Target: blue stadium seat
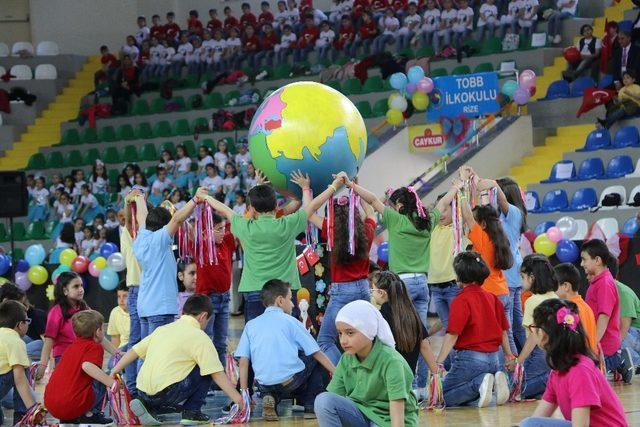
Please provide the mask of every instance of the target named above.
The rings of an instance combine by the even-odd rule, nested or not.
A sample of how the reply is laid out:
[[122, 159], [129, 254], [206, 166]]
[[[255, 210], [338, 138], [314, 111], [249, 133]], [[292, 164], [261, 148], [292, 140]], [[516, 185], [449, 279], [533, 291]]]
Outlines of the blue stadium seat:
[[[552, 168], [548, 179], [540, 181], [542, 183], [552, 183], [565, 181], [569, 180], [574, 177], [575, 177], [576, 173], [575, 166], [572, 160], [561, 160], [563, 161], [556, 162]], [[570, 176], [566, 176], [566, 171], [563, 169], [568, 168], [570, 164], [571, 168]]]
[[623, 20], [618, 23], [619, 31], [618, 29], [619, 32], [624, 31], [630, 33], [632, 32], [634, 23], [630, 20]]
[[562, 210], [568, 212], [573, 212], [585, 210], [589, 209], [596, 206], [598, 204], [598, 200], [596, 192], [594, 188], [589, 187], [578, 189], [573, 195], [569, 207]]
[[603, 177], [605, 173], [604, 164], [601, 158], [597, 157], [586, 159], [582, 162], [578, 170], [576, 177], [571, 180], [576, 181], [583, 181], [587, 180], [596, 179]]
[[569, 83], [565, 80], [559, 80], [551, 83], [547, 91], [547, 93], [544, 99], [547, 100], [551, 100], [561, 98], [568, 98], [570, 95], [570, 88]]
[[587, 137], [584, 147], [575, 151], [579, 151], [577, 152], [594, 151], [606, 148], [611, 145], [611, 136], [608, 130], [604, 129], [596, 129], [591, 131]]
[[608, 88], [608, 87], [613, 85], [614, 80], [612, 75], [602, 75], [600, 79], [598, 86], [599, 89], [603, 89]]
[[602, 179], [610, 179], [624, 177], [624, 176], [633, 172], [634, 168], [633, 162], [630, 156], [624, 155], [614, 157], [610, 160], [607, 166], [606, 174]]
[[537, 236], [544, 233], [550, 228], [554, 226], [555, 226], [555, 222], [551, 221], [544, 221], [536, 226], [534, 230], [534, 234]]
[[638, 130], [635, 126], [628, 126], [620, 128], [616, 133], [614, 137], [613, 142], [610, 148], [615, 149], [629, 147], [635, 147], [640, 146], [640, 136]]
[[592, 78], [588, 76], [584, 76], [577, 79], [571, 84], [570, 91], [570, 97], [582, 97], [584, 92], [588, 88], [597, 86], [595, 82]]
[[625, 221], [625, 222], [622, 228], [621, 232], [629, 237], [633, 237], [638, 231], [640, 229], [640, 225], [636, 216], [634, 216]]
[[526, 191], [525, 194], [525, 205], [528, 212], [533, 213], [537, 212], [540, 208], [539, 197], [536, 191]]
[[545, 213], [550, 212], [555, 212], [560, 211], [567, 208], [569, 204], [568, 201], [568, 197], [566, 191], [561, 189], [556, 189], [550, 191], [546, 193], [542, 201], [541, 207], [540, 211]]

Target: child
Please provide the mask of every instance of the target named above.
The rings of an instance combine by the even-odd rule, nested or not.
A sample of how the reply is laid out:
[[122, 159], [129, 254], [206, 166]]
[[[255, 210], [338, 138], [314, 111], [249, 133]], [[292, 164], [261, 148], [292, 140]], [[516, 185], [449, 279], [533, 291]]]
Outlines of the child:
[[539, 3], [538, 0], [519, 0], [518, 23], [525, 37], [528, 39], [535, 30], [535, 26], [537, 22], [538, 16]]
[[196, 37], [192, 39], [192, 50], [187, 52], [185, 58], [185, 63], [187, 66], [187, 71], [189, 75], [193, 75], [197, 76], [200, 74], [202, 67], [201, 58], [203, 49], [202, 48], [202, 43], [200, 37]]
[[394, 348], [395, 343], [390, 327], [381, 314], [371, 303], [364, 301], [354, 301], [341, 308], [336, 317], [336, 326], [339, 333], [340, 343], [345, 352], [342, 356], [326, 392], [321, 394], [316, 398], [314, 407], [320, 427], [343, 425], [358, 426], [368, 426], [372, 424], [383, 426], [397, 425], [418, 426], [418, 407], [416, 398], [411, 391], [412, 372], [404, 359]]
[[522, 399], [538, 399], [544, 391], [550, 369], [546, 361], [546, 353], [536, 346], [536, 336], [530, 332], [533, 324], [533, 314], [536, 307], [545, 300], [558, 298], [556, 292], [558, 285], [553, 268], [546, 256], [538, 254], [532, 254], [525, 257], [521, 267], [522, 285], [524, 290], [531, 291], [532, 295], [525, 302], [523, 325], [527, 330], [527, 340], [519, 355], [519, 360], [523, 365], [525, 376], [525, 382], [522, 393]]
[[440, 25], [441, 11], [436, 6], [436, 0], [427, 0], [427, 9], [424, 13], [423, 18], [423, 24], [421, 28], [421, 40], [423, 46], [432, 45], [434, 49], [434, 52], [439, 53], [439, 38], [437, 34]]
[[173, 73], [174, 78], [180, 78], [181, 74], [181, 64], [175, 66], [175, 59], [176, 51], [174, 47], [170, 45], [168, 40], [164, 39], [162, 42], [162, 55], [159, 63], [158, 70], [158, 76], [163, 77], [161, 76], [169, 75], [169, 73]]
[[505, 404], [509, 396], [508, 377], [501, 370], [498, 350], [501, 346], [508, 358], [513, 358], [509, 345], [507, 331], [509, 327], [502, 305], [497, 296], [482, 289], [482, 285], [490, 274], [490, 270], [478, 252], [462, 252], [454, 258], [454, 268], [458, 282], [462, 289], [460, 293], [452, 302], [448, 328], [441, 350], [437, 358], [437, 363], [442, 364], [452, 349], [456, 349], [451, 368], [445, 377], [442, 385], [446, 406], [477, 406], [481, 408], [489, 405], [492, 400], [492, 392], [495, 391], [497, 405]]
[[248, 145], [246, 141], [238, 144], [237, 145], [238, 152], [235, 156], [235, 165], [237, 169], [242, 176], [246, 175], [248, 166], [251, 161], [251, 155], [248, 149]]
[[339, 30], [339, 37], [334, 43], [336, 50], [336, 57], [339, 51], [343, 51], [346, 56], [350, 58], [355, 58], [357, 55], [355, 42], [356, 30], [349, 15], [344, 15], [341, 19], [341, 24]]
[[417, 5], [413, 3], [408, 5], [409, 12], [403, 19], [403, 27], [399, 31], [399, 35], [397, 40], [396, 49], [410, 48], [410, 44], [420, 27], [422, 22], [422, 18], [417, 12]]
[[261, 292], [262, 303], [266, 308], [263, 314], [250, 321], [246, 324], [234, 356], [239, 359], [241, 389], [248, 389], [249, 360], [253, 366], [257, 387], [261, 392], [263, 400], [263, 418], [267, 421], [278, 421], [277, 406], [282, 397], [289, 395], [297, 395], [301, 397], [305, 414], [313, 414], [313, 407], [316, 396], [323, 390], [322, 372], [320, 365], [333, 374], [335, 370], [335, 366], [320, 349], [311, 335], [299, 321], [291, 315], [293, 307], [291, 285], [280, 280], [274, 279], [265, 283]]
[[104, 350], [100, 343], [106, 341], [102, 329], [104, 319], [101, 314], [93, 310], [87, 310], [74, 314], [71, 321], [76, 338], [66, 351], [59, 364], [53, 372], [44, 392], [44, 404], [51, 415], [59, 419], [61, 424], [89, 424], [100, 425], [111, 424], [112, 420], [105, 417], [101, 411], [104, 396], [106, 392], [105, 387], [112, 387], [114, 379], [102, 371]]
[[218, 188], [222, 187], [223, 183], [223, 180], [217, 172], [217, 169], [214, 163], [209, 163], [205, 168], [206, 177], [200, 180], [200, 186], [205, 187], [212, 193], [216, 192]]
[[92, 226], [85, 225], [83, 232], [84, 233], [82, 242], [81, 242], [80, 246], [83, 256], [88, 257], [96, 250], [96, 242], [93, 238], [94, 234], [94, 230]]
[[199, 18], [199, 14], [197, 10], [190, 10], [189, 15], [187, 21], [187, 26], [189, 30], [190, 35], [201, 36], [203, 30], [203, 26]]
[[444, 0], [443, 5], [444, 10], [441, 13], [440, 20], [439, 29], [437, 34], [439, 38], [442, 38], [442, 42], [438, 46], [447, 46], [451, 44], [451, 37], [453, 29], [454, 24], [456, 23], [458, 12], [453, 6], [452, 0]]
[[75, 239], [79, 246], [80, 242], [84, 239], [84, 233], [85, 221], [81, 218], [76, 218], [74, 221], [74, 231]]
[[166, 15], [167, 25], [166, 23], [164, 27], [164, 31], [166, 38], [166, 40], [172, 44], [177, 41], [181, 30], [179, 25], [175, 21], [175, 12], [168, 12]]
[[151, 193], [154, 197], [155, 204], [157, 205], [161, 199], [162, 194], [165, 190], [170, 189], [175, 187], [174, 183], [167, 177], [167, 171], [159, 165], [156, 169], [156, 174], [157, 178], [153, 183], [151, 187]]
[[49, 192], [45, 187], [45, 177], [38, 177], [35, 181], [35, 188], [29, 193], [33, 202], [33, 206], [30, 206], [28, 214], [28, 218], [29, 222], [46, 221], [49, 214]]
[[376, 55], [382, 53], [385, 49], [387, 44], [391, 44], [396, 41], [397, 35], [398, 37], [400, 23], [396, 17], [392, 8], [388, 8], [385, 13], [384, 17], [380, 18], [379, 26], [384, 29], [381, 35], [377, 36], [373, 43], [373, 51]]
[[240, 184], [240, 179], [237, 175], [236, 168], [232, 162], [227, 162], [224, 167], [225, 175], [223, 182], [224, 191], [226, 195], [225, 201], [230, 207], [235, 199], [235, 192], [239, 190]]
[[559, 298], [569, 300], [577, 305], [581, 324], [583, 326], [589, 349], [596, 355], [599, 353], [596, 331], [596, 323], [594, 314], [588, 304], [584, 301], [579, 293], [581, 285], [581, 277], [577, 268], [572, 263], [562, 263], [554, 267], [555, 273], [558, 283], [558, 289], [556, 293]]
[[217, 9], [209, 9], [209, 15], [210, 19], [207, 24], [207, 29], [210, 33], [214, 33], [217, 30], [221, 30], [223, 26], [222, 21], [218, 20]]
[[51, 185], [49, 189], [49, 192], [52, 196], [58, 189], [62, 190], [64, 189], [64, 185], [62, 182], [60, 174], [53, 174], [51, 178]]
[[146, 22], [146, 18], [143, 16], [139, 16], [137, 19], [138, 30], [135, 35], [136, 44], [140, 45], [146, 40], [148, 39], [150, 34], [150, 30]]
[[613, 278], [607, 266], [612, 256], [604, 242], [600, 240], [594, 239], [584, 243], [581, 248], [581, 265], [590, 279], [590, 283], [585, 300], [592, 310], [596, 318], [597, 336], [604, 355], [607, 371], [618, 371], [622, 375], [624, 383], [631, 383], [635, 370], [629, 349], [621, 349], [620, 326], [620, 312], [619, 295]]
[[297, 36], [292, 30], [291, 25], [284, 25], [282, 34], [280, 38], [280, 42], [274, 46], [274, 50], [276, 54], [276, 60], [278, 64], [285, 63], [288, 55], [292, 52], [292, 48], [296, 45], [297, 40]]
[[224, 30], [229, 34], [232, 28], [237, 28], [239, 25], [239, 21], [233, 15], [230, 7], [226, 6], [223, 11], [225, 17], [224, 24]]
[[213, 39], [208, 41], [208, 46], [210, 46], [212, 51], [210, 55], [207, 59], [208, 66], [215, 70], [219, 68], [225, 51], [227, 47], [227, 43], [222, 37], [222, 29], [216, 29], [213, 33]]
[[226, 48], [223, 57], [223, 65], [224, 69], [230, 69], [237, 62], [238, 58], [241, 54], [242, 48], [242, 40], [238, 36], [238, 31], [236, 27], [232, 27], [228, 32], [229, 36], [225, 41]]
[[559, 44], [562, 40], [561, 34], [562, 30], [561, 25], [563, 19], [575, 17], [578, 4], [578, 0], [557, 0], [557, 10], [554, 10], [552, 14], [547, 18], [548, 22], [547, 33], [548, 31], [548, 41], [555, 44]]
[[130, 335], [130, 317], [128, 309], [128, 302], [129, 290], [124, 282], [121, 282], [117, 288], [117, 306], [113, 308], [110, 313], [107, 331], [112, 345], [122, 351], [126, 351]]
[[624, 86], [618, 91], [617, 97], [615, 97], [605, 105], [606, 109], [606, 118], [602, 119], [598, 118], [597, 121], [600, 126], [606, 129], [610, 129], [616, 122], [624, 119], [630, 116], [634, 116], [640, 108], [640, 86], [636, 82], [636, 75], [634, 70], [628, 70], [623, 73], [623, 82]]
[[128, 56], [134, 64], [136, 62], [139, 54], [139, 49], [136, 45], [136, 40], [134, 36], [130, 35], [126, 37], [126, 43], [122, 47], [120, 52], [120, 56], [121, 60]]
[[274, 21], [274, 17], [271, 11], [270, 10], [270, 6], [269, 2], [265, 1], [262, 1], [260, 6], [261, 8], [261, 12], [258, 18], [258, 22], [261, 26], [267, 24], [272, 26], [273, 29], [272, 25]]
[[234, 212], [242, 216], [244, 215], [247, 209], [246, 204], [246, 196], [244, 192], [240, 190], [239, 190], [235, 192], [235, 200], [233, 208]]
[[181, 144], [176, 147], [176, 157], [174, 175], [174, 181], [177, 186], [182, 187], [191, 187], [189, 182], [192, 177], [191, 168], [192, 161], [188, 154], [185, 146]]
[[[13, 406], [14, 412], [12, 425], [17, 425], [24, 416], [28, 408], [36, 404], [32, 396], [26, 372], [30, 365], [25, 342], [21, 339], [26, 335], [31, 319], [27, 317], [26, 308], [19, 301], [7, 300], [0, 304], [0, 400], [4, 399], [7, 393], [13, 388]], [[4, 424], [4, 414], [0, 406], [0, 424]]]
[[187, 200], [186, 201], [187, 197], [184, 194], [183, 190], [178, 189], [174, 187], [169, 194], [168, 199], [173, 205], [176, 210], [181, 209], [186, 204]]
[[640, 342], [638, 338], [640, 335], [640, 300], [633, 289], [616, 279], [618, 271], [617, 259], [612, 256], [609, 262], [608, 267], [615, 281], [619, 296], [620, 302], [620, 325], [621, 347], [629, 350], [631, 354], [634, 365], [639, 367], [640, 363]]
[[158, 166], [163, 167], [167, 172], [167, 174], [173, 174], [176, 162], [174, 160], [172, 155], [170, 151], [166, 149], [164, 149], [161, 153], [161, 157]]
[[458, 48], [462, 43], [473, 31], [473, 26], [474, 12], [472, 8], [468, 6], [468, 0], [460, 0], [455, 23], [453, 24], [452, 28], [455, 38], [456, 48]]
[[243, 183], [245, 191], [247, 192], [256, 185], [257, 185], [258, 177], [255, 167], [251, 161], [247, 166], [247, 172], [243, 179]]
[[152, 17], [152, 26], [150, 29], [150, 38], [154, 38], [154, 37], [158, 40], [163, 39], [165, 34], [164, 27], [161, 22], [160, 16], [156, 14], [155, 13]]
[[180, 69], [186, 62], [188, 55], [192, 53], [194, 49], [192, 44], [189, 41], [187, 33], [183, 33], [180, 38], [180, 43], [177, 48], [175, 54], [172, 59], [174, 76], [179, 77], [181, 74]]
[[94, 195], [90, 191], [89, 185], [83, 183], [81, 190], [80, 202], [76, 213], [76, 217], [82, 218], [87, 222], [91, 222], [95, 216], [99, 213], [100, 207], [98, 201]]
[[119, 175], [118, 178], [116, 190], [118, 193], [118, 197], [117, 206], [120, 207], [124, 206], [124, 200], [131, 190], [131, 187], [125, 175]]
[[[628, 426], [621, 402], [598, 368], [596, 359], [587, 347], [585, 334], [576, 304], [565, 300], [551, 299], [540, 304], [534, 311], [532, 333], [536, 335], [538, 344], [546, 353], [552, 369], [545, 392], [532, 417], [525, 419], [520, 423], [520, 427], [585, 425], [619, 427]], [[566, 420], [550, 419], [558, 407]]]
[[90, 181], [92, 193], [97, 194], [104, 194], [108, 192], [108, 178], [105, 166], [103, 162], [99, 159], [95, 161], [89, 181]]
[[107, 230], [118, 228], [119, 224], [115, 210], [111, 208], [110, 207], [107, 211], [107, 219], [104, 226]]
[[242, 14], [240, 18], [240, 26], [246, 28], [248, 25], [255, 29], [257, 25], [257, 19], [255, 15], [251, 12], [251, 8], [250, 4], [245, 2], [241, 6]]
[[331, 51], [333, 42], [335, 38], [335, 32], [332, 30], [328, 21], [324, 21], [321, 25], [321, 30], [319, 34], [318, 38], [315, 43], [315, 49], [317, 53], [319, 59], [328, 59], [329, 52]]
[[488, 30], [489, 37], [493, 37], [495, 32], [495, 27], [497, 23], [498, 14], [498, 10], [495, 4], [495, 0], [486, 0], [486, 3], [483, 3], [479, 10], [479, 16], [477, 24], [478, 38], [479, 42], [483, 39], [485, 34], [485, 30]]
[[297, 62], [306, 60], [308, 53], [312, 51], [319, 36], [319, 30], [314, 21], [313, 16], [307, 15], [305, 18], [305, 24], [302, 30], [297, 44], [297, 48], [294, 54], [294, 60]]
[[217, 143], [217, 147], [218, 151], [214, 155], [214, 162], [216, 166], [219, 171], [224, 171], [226, 163], [229, 162], [229, 156], [227, 141], [224, 139], [220, 139]]
[[167, 326], [158, 329], [129, 350], [111, 372], [116, 374], [140, 358], [144, 360], [137, 379], [137, 383], [141, 398], [132, 401], [130, 407], [144, 425], [160, 425], [155, 414], [158, 410], [169, 407], [182, 406], [182, 418], [180, 424], [185, 425], [207, 424], [210, 418], [201, 412], [205, 399], [213, 381], [242, 408], [243, 399], [226, 377], [223, 366], [209, 337], [203, 331], [209, 321], [213, 311], [212, 303], [206, 296], [195, 294], [186, 301], [180, 319]]
[[502, 37], [505, 38], [507, 34], [507, 30], [511, 28], [511, 33], [515, 34], [517, 30], [516, 25], [518, 21], [519, 14], [520, 0], [512, 0], [508, 3], [507, 10], [507, 14], [502, 15], [500, 18], [500, 24], [502, 28]]
[[201, 145], [198, 151], [198, 170], [197, 172], [199, 176], [205, 173], [205, 167], [209, 164], [215, 162], [211, 154], [210, 150], [207, 146]]
[[260, 50], [260, 41], [255, 33], [254, 27], [248, 24], [245, 28], [245, 33], [243, 38], [242, 47], [242, 56], [236, 58], [235, 68], [239, 70], [241, 63], [245, 58], [247, 61], [247, 65], [253, 69], [257, 68], [256, 67], [256, 55]]
[[[563, 78], [570, 82], [588, 72], [593, 79], [598, 79], [599, 75], [600, 61], [600, 52], [602, 47], [602, 43], [600, 39], [593, 36], [593, 27], [587, 24], [581, 26], [580, 33], [581, 37], [575, 47], [580, 51], [580, 62], [573, 64], [568, 62], [566, 71], [563, 72]], [[632, 108], [635, 107], [631, 112], [632, 115], [637, 108], [637, 104], [628, 106]], [[634, 97], [630, 97], [630, 101], [634, 101]], [[628, 83], [631, 85], [636, 81]], [[635, 75], [632, 76], [635, 80]]]
[[[10, 283], [5, 283], [0, 289], [0, 302], [8, 300], [18, 301], [26, 307], [27, 311], [26, 313], [28, 318], [31, 319], [26, 334], [21, 338], [26, 344], [27, 355], [31, 359], [38, 359], [41, 353], [43, 344], [42, 336], [44, 335], [46, 324], [46, 315], [44, 311], [33, 306], [27, 297], [25, 292], [18, 288], [17, 286]], [[0, 396], [0, 401], [4, 400]]]
[[[193, 295], [196, 289], [196, 264], [191, 258], [187, 257], [187, 258], [179, 261], [177, 268], [178, 298], [177, 296], [178, 308], [178, 313], [182, 313], [182, 310], [187, 299], [192, 295]], [[176, 319], [180, 317], [180, 314], [176, 314]]]

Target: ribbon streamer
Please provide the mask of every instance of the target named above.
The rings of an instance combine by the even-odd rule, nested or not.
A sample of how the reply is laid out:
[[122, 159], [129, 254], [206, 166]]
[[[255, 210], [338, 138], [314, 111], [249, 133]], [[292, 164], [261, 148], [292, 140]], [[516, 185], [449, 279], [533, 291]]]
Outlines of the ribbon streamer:
[[213, 208], [207, 203], [196, 205], [194, 213], [194, 233], [193, 250], [194, 258], [199, 265], [212, 264], [218, 264], [215, 237], [214, 233]]
[[514, 371], [510, 380], [511, 384], [511, 392], [509, 398], [509, 402], [518, 402], [522, 401], [521, 394], [523, 390], [524, 378], [524, 371], [523, 364], [516, 357], [515, 362]]
[[452, 217], [453, 243], [453, 254], [456, 255], [464, 251], [463, 242], [464, 238], [463, 227], [464, 227], [462, 213], [462, 203], [466, 203], [462, 196], [462, 192], [458, 191], [455, 195], [452, 201]]
[[423, 405], [429, 410], [433, 410], [436, 412], [440, 412], [444, 411], [445, 407], [445, 403], [442, 384], [444, 371], [441, 367], [436, 374], [429, 373], [430, 377], [427, 393], [427, 397]]
[[359, 201], [359, 197], [352, 187], [349, 196], [349, 221], [348, 225], [349, 239], [349, 253], [354, 257], [356, 251], [355, 244], [355, 223], [356, 205]]
[[130, 409], [131, 396], [122, 378], [119, 374], [116, 374], [114, 378], [114, 384], [108, 389], [103, 402], [102, 409], [106, 406], [106, 399], [108, 399], [110, 413], [117, 425], [139, 425], [140, 421]]
[[236, 361], [230, 353], [226, 353], [226, 367], [225, 372], [230, 382], [235, 383], [237, 379], [241, 376], [239, 374], [239, 370]]
[[233, 405], [228, 415], [224, 416], [213, 421], [213, 423], [217, 425], [222, 424], [241, 424], [248, 423], [250, 419], [251, 411], [251, 398], [247, 389], [242, 391], [242, 396], [244, 407], [241, 411], [237, 404]]
[[28, 382], [31, 389], [35, 390], [36, 376], [36, 374], [37, 370], [40, 365], [40, 363], [36, 362], [33, 363], [32, 362], [28, 370]]
[[411, 186], [407, 187], [407, 190], [415, 196], [416, 202], [416, 208], [418, 212], [419, 217], [423, 218], [426, 217], [426, 212], [419, 196], [413, 187], [414, 186]]
[[335, 197], [331, 196], [327, 204], [327, 249], [332, 252], [334, 245], [334, 198]]
[[47, 425], [45, 421], [47, 412], [46, 408], [40, 403], [36, 403], [30, 407], [20, 421], [16, 423], [14, 427], [26, 427], [45, 426]]

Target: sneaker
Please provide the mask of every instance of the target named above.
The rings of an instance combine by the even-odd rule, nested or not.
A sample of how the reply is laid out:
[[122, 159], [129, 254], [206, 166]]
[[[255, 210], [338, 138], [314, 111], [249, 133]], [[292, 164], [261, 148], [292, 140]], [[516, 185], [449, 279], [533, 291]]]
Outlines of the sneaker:
[[192, 426], [197, 425], [206, 424], [210, 422], [210, 417], [198, 410], [184, 410], [182, 413], [182, 417], [180, 423], [181, 425], [188, 426]]
[[109, 426], [113, 424], [113, 420], [104, 416], [100, 411], [96, 413], [89, 416], [85, 415], [80, 417], [75, 420], [78, 424], [82, 425], [97, 426]]
[[222, 411], [221, 409], [222, 414], [227, 415], [231, 412], [231, 409], [234, 403], [235, 402], [231, 402], [222, 407]]
[[493, 387], [494, 381], [494, 375], [486, 373], [479, 388], [479, 393], [478, 408], [488, 407], [491, 402], [492, 398]]
[[552, 43], [554, 37], [553, 36], [549, 34], [547, 37], [548, 42], [551, 43]]
[[494, 385], [494, 389], [496, 396], [496, 404], [501, 405], [505, 404], [508, 400], [510, 393], [508, 378], [505, 372], [499, 371], [494, 375], [495, 380]]
[[635, 366], [633, 364], [632, 356], [630, 350], [627, 348], [621, 348], [621, 364], [618, 369], [622, 376], [623, 381], [627, 384], [631, 384], [635, 370]]
[[305, 411], [305, 407], [303, 405], [293, 404], [292, 403], [291, 410], [293, 412], [303, 412]]
[[303, 418], [306, 419], [315, 419], [317, 418], [313, 408], [305, 408], [304, 411]]
[[262, 402], [263, 407], [262, 412], [263, 419], [266, 421], [278, 421], [279, 419], [277, 414], [276, 403], [275, 398], [271, 395], [264, 395]]
[[135, 399], [130, 402], [130, 408], [133, 413], [139, 418], [141, 425], [145, 425], [156, 426], [162, 424], [153, 414], [149, 412], [140, 399]]
[[561, 35], [557, 34], [559, 35], [557, 35], [553, 38], [553, 42], [554, 44], [558, 44], [561, 43], [562, 40]]
[[426, 397], [426, 388], [417, 388], [412, 390], [418, 401], [419, 402], [424, 401]]

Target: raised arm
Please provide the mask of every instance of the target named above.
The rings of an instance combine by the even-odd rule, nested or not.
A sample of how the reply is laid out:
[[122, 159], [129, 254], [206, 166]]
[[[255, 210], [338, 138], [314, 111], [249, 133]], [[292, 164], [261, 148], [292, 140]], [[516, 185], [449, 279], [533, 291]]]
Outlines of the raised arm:
[[[304, 197], [303, 200], [304, 209], [308, 217], [317, 211], [335, 192], [341, 188], [345, 181], [340, 177], [336, 176], [332, 184], [329, 185], [327, 189], [323, 191], [320, 195], [316, 196], [309, 204], [304, 203]], [[308, 191], [305, 193], [309, 193]], [[310, 199], [310, 193], [309, 196]]]
[[140, 195], [135, 196], [132, 200], [136, 202], [136, 220], [139, 225], [139, 227], [144, 228], [146, 227], [146, 220], [148, 213], [147, 204], [140, 192]]
[[498, 206], [500, 210], [503, 214], [507, 215], [510, 205], [505, 195], [499, 185], [498, 185], [497, 181], [489, 179], [480, 179], [478, 186], [478, 190], [483, 190], [488, 189], [495, 188], [497, 192]]
[[461, 187], [462, 183], [457, 182], [452, 185], [448, 191], [437, 203], [435, 207], [438, 211], [442, 213], [446, 208], [446, 206], [450, 205], [452, 201], [457, 192]]
[[342, 172], [337, 175], [337, 178], [341, 178], [346, 186], [353, 189], [364, 201], [373, 207], [373, 209], [381, 214], [384, 212], [385, 206], [379, 198], [374, 194], [358, 184], [350, 181], [346, 173]]
[[195, 197], [187, 202], [184, 206], [175, 212], [170, 221], [167, 225], [167, 230], [170, 236], [174, 236], [178, 230], [182, 223], [184, 223], [194, 211], [196, 206], [196, 202]]
[[364, 219], [371, 219], [375, 221], [375, 212], [374, 208], [361, 197], [360, 199], [360, 203], [363, 213]]
[[116, 374], [124, 370], [126, 366], [130, 365], [132, 363], [137, 360], [139, 356], [133, 348], [125, 353], [119, 361], [114, 367], [111, 372], [112, 374]]
[[206, 187], [200, 187], [196, 193], [196, 198], [203, 200], [211, 206], [215, 210], [220, 213], [228, 219], [226, 220], [231, 220], [235, 213], [230, 207], [214, 198], [208, 195], [208, 191]]

